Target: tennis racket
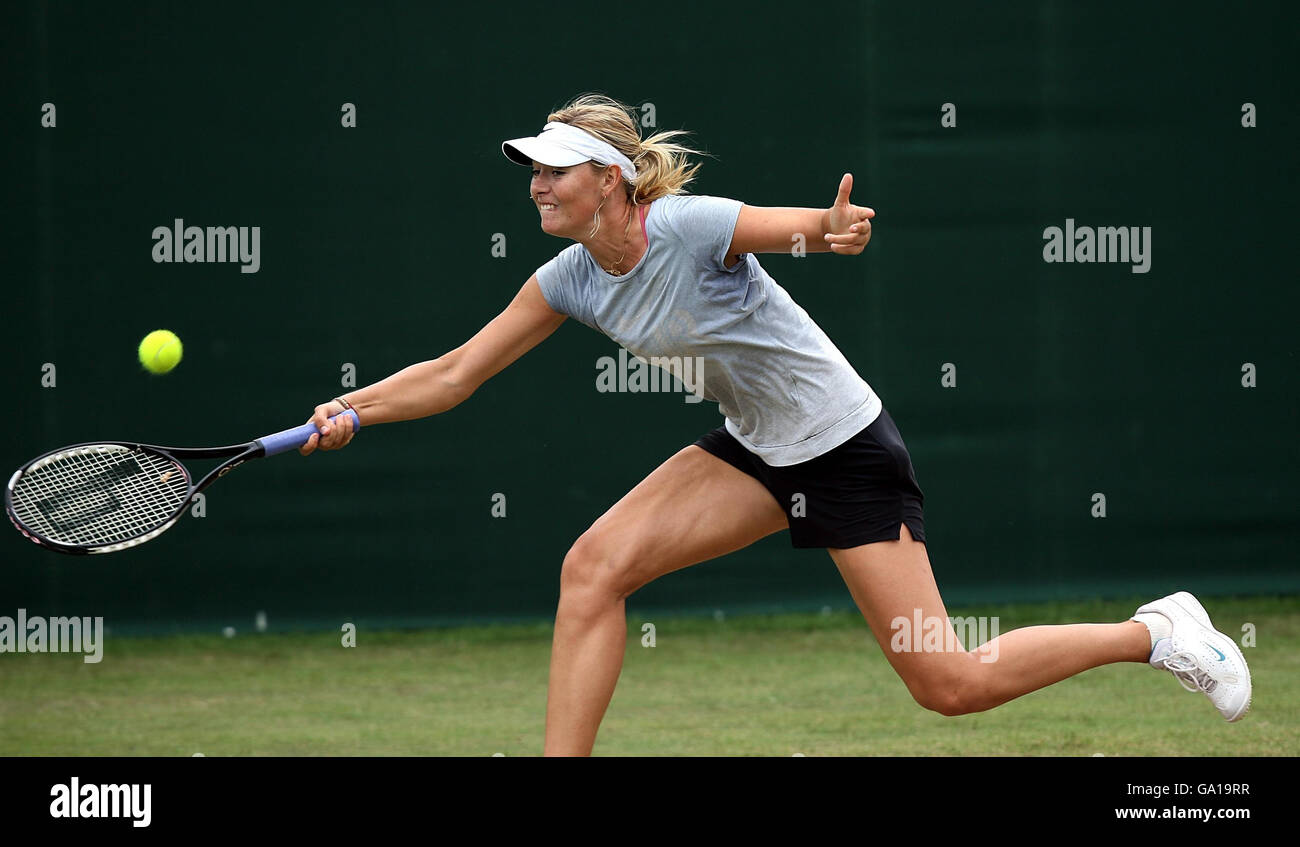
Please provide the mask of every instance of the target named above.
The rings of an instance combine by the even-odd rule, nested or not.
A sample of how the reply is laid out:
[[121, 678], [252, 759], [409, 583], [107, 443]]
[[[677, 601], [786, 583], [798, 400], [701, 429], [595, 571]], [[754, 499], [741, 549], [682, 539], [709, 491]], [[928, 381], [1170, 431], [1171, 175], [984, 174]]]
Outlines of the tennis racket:
[[[94, 554], [123, 550], [152, 540], [180, 520], [194, 496], [247, 460], [279, 454], [303, 446], [318, 429], [309, 423], [242, 444], [209, 448], [174, 448], [126, 442], [101, 442], [72, 445], [41, 455], [13, 474], [5, 490], [5, 510], [22, 535], [46, 549], [69, 554]], [[196, 483], [180, 459], [227, 459]], [[331, 424], [350, 415], [355, 433], [361, 425], [355, 411], [349, 410], [331, 419]]]

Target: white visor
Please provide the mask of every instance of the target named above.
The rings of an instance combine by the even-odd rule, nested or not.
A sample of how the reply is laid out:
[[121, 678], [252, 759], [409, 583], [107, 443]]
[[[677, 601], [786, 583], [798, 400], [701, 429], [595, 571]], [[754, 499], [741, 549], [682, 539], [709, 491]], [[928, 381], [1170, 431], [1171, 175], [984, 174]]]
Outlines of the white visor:
[[530, 168], [534, 161], [553, 167], [570, 167], [590, 160], [602, 165], [618, 165], [625, 180], [635, 182], [637, 172], [631, 161], [614, 147], [578, 128], [561, 122], [552, 121], [547, 124], [538, 136], [521, 138], [503, 142], [501, 151], [512, 161]]

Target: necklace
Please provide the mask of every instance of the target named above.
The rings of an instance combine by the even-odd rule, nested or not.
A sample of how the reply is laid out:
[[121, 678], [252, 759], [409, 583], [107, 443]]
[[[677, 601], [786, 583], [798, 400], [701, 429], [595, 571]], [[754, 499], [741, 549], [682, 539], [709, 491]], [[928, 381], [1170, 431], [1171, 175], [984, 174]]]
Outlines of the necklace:
[[629, 210], [629, 215], [628, 222], [625, 228], [623, 253], [620, 257], [618, 261], [614, 263], [613, 269], [606, 269], [606, 272], [616, 276], [621, 275], [624, 272], [616, 270], [621, 264], [626, 255], [627, 245], [627, 234], [630, 229], [630, 223], [634, 214], [633, 210]]

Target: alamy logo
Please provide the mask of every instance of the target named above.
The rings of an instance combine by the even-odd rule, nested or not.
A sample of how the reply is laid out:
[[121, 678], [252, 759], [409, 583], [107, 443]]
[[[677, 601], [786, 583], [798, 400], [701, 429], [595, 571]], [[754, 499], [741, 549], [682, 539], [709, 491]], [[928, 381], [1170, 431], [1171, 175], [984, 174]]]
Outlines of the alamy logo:
[[1050, 226], [1043, 230], [1043, 260], [1048, 263], [1113, 263], [1120, 262], [1132, 264], [1131, 273], [1147, 273], [1151, 264], [1151, 227], [1076, 227], [1074, 218], [1067, 218], [1065, 228]]
[[987, 663], [995, 662], [998, 656], [999, 617], [949, 617], [923, 616], [921, 609], [915, 608], [912, 617], [897, 616], [890, 622], [891, 636], [890, 645], [892, 652], [979, 652], [979, 661]]
[[215, 262], [240, 262], [240, 273], [257, 273], [260, 267], [260, 226], [220, 227], [185, 226], [182, 218], [176, 218], [172, 227], [160, 226], [154, 228], [152, 235], [155, 242], [151, 255], [155, 263], [174, 262], [196, 263]]
[[51, 789], [50, 816], [56, 818], [130, 818], [134, 827], [148, 827], [151, 822], [151, 784], [80, 784], [78, 777], [72, 777], [69, 784], [55, 784]]
[[683, 400], [688, 403], [698, 403], [704, 399], [703, 357], [670, 357], [652, 356], [648, 360], [640, 356], [633, 356], [630, 365], [628, 350], [620, 347], [617, 363], [612, 356], [602, 356], [597, 361], [596, 389], [600, 393], [619, 392], [665, 392], [686, 391], [687, 395]]
[[102, 643], [103, 617], [70, 618], [58, 616], [48, 619], [39, 616], [27, 617], [25, 609], [19, 608], [16, 619], [6, 616], [0, 616], [0, 653], [7, 652], [77, 652], [84, 653], [83, 659], [84, 663], [99, 663], [102, 659]]

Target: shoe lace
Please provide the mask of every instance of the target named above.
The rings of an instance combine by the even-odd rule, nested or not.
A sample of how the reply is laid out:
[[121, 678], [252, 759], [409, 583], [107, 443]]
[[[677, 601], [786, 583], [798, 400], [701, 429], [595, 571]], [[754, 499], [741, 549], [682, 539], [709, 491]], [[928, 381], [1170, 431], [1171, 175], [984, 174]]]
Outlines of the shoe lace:
[[1190, 651], [1174, 652], [1160, 661], [1164, 668], [1172, 672], [1186, 690], [1193, 692], [1199, 691], [1210, 695], [1221, 681], [1232, 684], [1236, 678], [1235, 674], [1228, 673], [1220, 675], [1214, 674], [1207, 669], [1199, 668], [1197, 659]]

